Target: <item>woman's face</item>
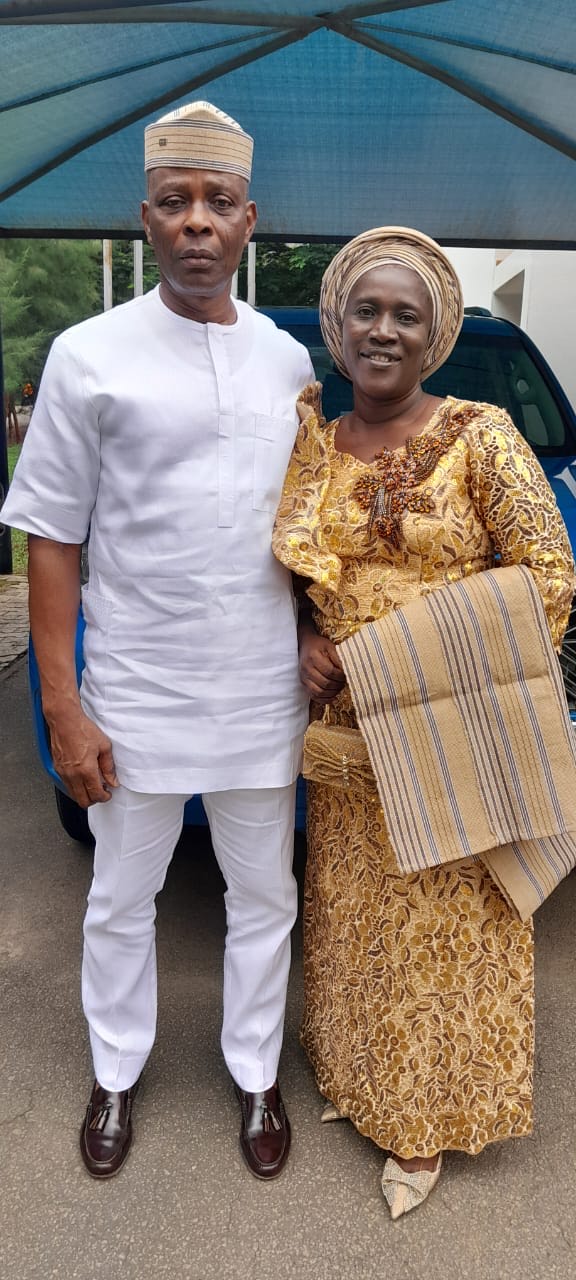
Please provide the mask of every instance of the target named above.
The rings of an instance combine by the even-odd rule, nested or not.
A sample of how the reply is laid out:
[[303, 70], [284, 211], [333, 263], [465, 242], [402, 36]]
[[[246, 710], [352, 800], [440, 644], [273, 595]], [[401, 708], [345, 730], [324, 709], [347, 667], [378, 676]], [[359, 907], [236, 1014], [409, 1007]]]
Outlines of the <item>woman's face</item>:
[[433, 317], [432, 299], [425, 285], [417, 273], [405, 267], [392, 264], [375, 268], [365, 273], [356, 283], [349, 296], [344, 314], [342, 343], [344, 360], [354, 386], [371, 399], [394, 400], [403, 398], [420, 383], [424, 358]]

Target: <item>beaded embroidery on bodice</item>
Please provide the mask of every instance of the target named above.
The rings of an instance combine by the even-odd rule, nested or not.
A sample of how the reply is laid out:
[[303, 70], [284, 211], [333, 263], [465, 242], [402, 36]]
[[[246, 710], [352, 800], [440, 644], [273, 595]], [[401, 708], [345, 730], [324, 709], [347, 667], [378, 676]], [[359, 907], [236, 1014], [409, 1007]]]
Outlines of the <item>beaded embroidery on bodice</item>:
[[405, 512], [430, 512], [433, 508], [433, 494], [427, 490], [419, 490], [419, 486], [432, 474], [440, 458], [451, 446], [464, 427], [476, 413], [476, 407], [470, 404], [455, 410], [451, 401], [446, 401], [434, 414], [431, 421], [438, 420], [437, 424], [416, 436], [407, 438], [404, 449], [389, 450], [384, 448], [377, 453], [366, 472], [357, 481], [352, 492], [360, 507], [369, 513], [367, 529], [369, 534], [374, 531], [396, 548], [400, 547], [402, 534], [402, 519]]

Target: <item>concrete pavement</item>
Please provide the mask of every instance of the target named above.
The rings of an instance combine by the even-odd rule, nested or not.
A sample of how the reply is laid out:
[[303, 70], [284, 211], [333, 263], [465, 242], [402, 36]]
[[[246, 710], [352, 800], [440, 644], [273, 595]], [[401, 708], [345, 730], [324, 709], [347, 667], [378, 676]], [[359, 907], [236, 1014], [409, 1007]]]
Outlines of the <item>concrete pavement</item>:
[[[69, 840], [59, 827], [51, 789], [37, 762], [29, 722], [25, 659], [19, 658], [0, 677], [0, 1179], [1, 1194], [0, 1273], [2, 1280], [305, 1280], [572, 1280], [576, 1275], [576, 1044], [574, 938], [576, 877], [564, 882], [537, 920], [537, 1009], [536, 1126], [533, 1138], [492, 1147], [476, 1158], [450, 1155], [438, 1186], [427, 1205], [397, 1224], [390, 1222], [379, 1188], [383, 1157], [348, 1124], [320, 1125], [321, 1102], [297, 1039], [301, 1004], [301, 942], [297, 928], [281, 1075], [294, 1133], [292, 1158], [282, 1178], [268, 1186], [251, 1178], [238, 1154], [238, 1111], [219, 1049], [223, 933], [222, 883], [204, 832], [189, 832], [177, 849], [158, 908], [159, 1035], [135, 1109], [135, 1144], [124, 1172], [110, 1183], [96, 1184], [85, 1175], [78, 1152], [78, 1129], [90, 1086], [90, 1065], [78, 991], [82, 915], [91, 873], [90, 854]], [[304, 851], [298, 849], [297, 867], [301, 879]]]
[[26, 650], [28, 639], [28, 590], [26, 577], [19, 575], [0, 575], [0, 673], [4, 670], [21, 654]]

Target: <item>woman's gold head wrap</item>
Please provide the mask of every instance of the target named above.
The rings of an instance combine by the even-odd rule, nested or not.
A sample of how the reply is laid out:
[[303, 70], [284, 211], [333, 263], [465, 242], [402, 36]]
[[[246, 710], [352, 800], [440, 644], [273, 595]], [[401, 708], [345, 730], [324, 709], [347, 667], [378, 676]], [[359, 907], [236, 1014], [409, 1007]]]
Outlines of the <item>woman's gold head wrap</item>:
[[426, 285], [433, 304], [433, 318], [422, 370], [424, 376], [430, 376], [447, 358], [454, 346], [462, 325], [463, 315], [463, 300], [460, 282], [453, 266], [438, 244], [424, 234], [410, 228], [390, 226], [366, 231], [345, 245], [335, 256], [323, 276], [320, 298], [320, 323], [325, 343], [337, 367], [345, 376], [349, 377], [343, 358], [342, 345], [343, 317], [350, 292], [360, 277], [372, 269], [388, 265], [399, 265], [415, 271]]

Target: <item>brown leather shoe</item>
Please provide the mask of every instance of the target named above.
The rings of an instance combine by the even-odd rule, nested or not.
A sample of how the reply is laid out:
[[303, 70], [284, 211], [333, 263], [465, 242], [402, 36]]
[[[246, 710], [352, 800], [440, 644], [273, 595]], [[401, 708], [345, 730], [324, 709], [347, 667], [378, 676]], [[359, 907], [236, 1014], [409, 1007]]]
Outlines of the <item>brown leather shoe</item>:
[[110, 1178], [120, 1171], [128, 1155], [132, 1140], [131, 1114], [133, 1101], [139, 1085], [139, 1080], [129, 1089], [117, 1092], [105, 1090], [95, 1081], [80, 1136], [80, 1148], [83, 1161], [90, 1175], [98, 1179]]
[[279, 1175], [285, 1164], [290, 1150], [291, 1130], [277, 1081], [271, 1088], [261, 1092], [246, 1092], [235, 1086], [241, 1108], [242, 1118], [240, 1134], [240, 1145], [243, 1157], [251, 1172], [260, 1179], [271, 1179]]

